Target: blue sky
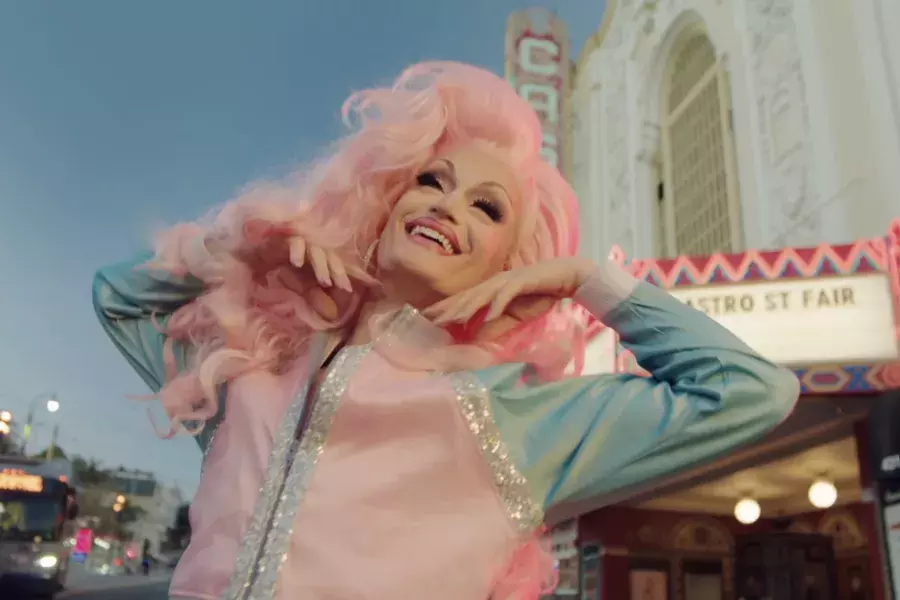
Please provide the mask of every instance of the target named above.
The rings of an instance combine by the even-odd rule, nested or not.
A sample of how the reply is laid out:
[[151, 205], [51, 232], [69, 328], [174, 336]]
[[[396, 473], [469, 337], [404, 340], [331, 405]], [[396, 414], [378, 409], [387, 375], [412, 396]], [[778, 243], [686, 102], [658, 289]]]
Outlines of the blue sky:
[[[472, 62], [502, 74], [506, 18], [510, 12], [537, 5], [554, 8], [569, 25], [575, 55], [601, 22], [606, 0], [414, 2], [410, 0], [269, 0], [262, 2], [215, 0], [132, 2], [93, 0], [66, 2], [0, 0], [0, 340], [0, 406], [24, 415], [29, 398], [53, 390], [60, 396], [61, 445], [71, 452], [94, 456], [108, 464], [148, 469], [192, 494], [198, 480], [200, 453], [191, 439], [158, 440], [146, 416], [148, 405], [125, 398], [147, 390], [113, 348], [94, 319], [90, 298], [91, 277], [98, 266], [126, 258], [145, 247], [157, 225], [196, 217], [231, 196], [240, 185], [310, 159], [341, 133], [338, 108], [350, 91], [388, 80], [408, 64], [429, 58]], [[39, 417], [31, 448], [45, 447], [49, 439], [50, 418]]]

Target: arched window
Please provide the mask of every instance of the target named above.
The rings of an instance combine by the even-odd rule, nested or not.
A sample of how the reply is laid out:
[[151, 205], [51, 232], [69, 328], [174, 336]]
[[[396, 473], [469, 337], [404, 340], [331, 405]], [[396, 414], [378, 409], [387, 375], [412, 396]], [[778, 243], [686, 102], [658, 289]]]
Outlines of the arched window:
[[697, 28], [684, 32], [674, 46], [665, 71], [662, 89], [661, 142], [662, 169], [657, 197], [658, 251], [661, 256], [694, 255], [740, 251], [742, 240], [740, 208], [732, 138], [731, 107], [727, 74], [720, 63], [708, 36]]

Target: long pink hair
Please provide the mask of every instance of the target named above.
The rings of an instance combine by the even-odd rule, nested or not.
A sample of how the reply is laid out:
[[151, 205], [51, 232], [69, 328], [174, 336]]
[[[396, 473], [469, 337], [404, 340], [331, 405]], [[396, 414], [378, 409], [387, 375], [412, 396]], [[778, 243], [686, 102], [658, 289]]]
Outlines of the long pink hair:
[[[172, 423], [172, 432], [212, 417], [218, 411], [217, 386], [251, 370], [275, 370], [303, 355], [313, 332], [341, 329], [352, 325], [362, 298], [355, 296], [336, 319], [328, 320], [312, 308], [309, 293], [317, 283], [290, 265], [284, 239], [294, 231], [310, 243], [337, 252], [348, 266], [364, 269], [364, 253], [379, 236], [394, 203], [434, 156], [452, 143], [486, 143], [500, 152], [522, 178], [526, 214], [520, 241], [509, 263], [513, 268], [556, 257], [575, 255], [578, 247], [578, 205], [573, 191], [556, 169], [539, 157], [543, 134], [535, 112], [506, 81], [485, 70], [463, 64], [438, 62], [414, 65], [403, 72], [391, 87], [375, 88], [353, 94], [343, 106], [343, 118], [351, 133], [337, 144], [331, 157], [281, 181], [255, 184], [205, 221], [174, 226], [158, 237], [153, 267], [195, 276], [208, 285], [204, 295], [175, 312], [163, 327], [170, 340], [189, 344], [195, 353], [186, 372], [173, 372], [159, 394]], [[580, 367], [584, 345], [570, 311], [560, 305], [520, 326], [491, 345], [491, 354], [500, 361], [521, 360], [542, 368], [545, 374], [560, 377], [572, 357]], [[546, 556], [533, 543], [519, 553], [513, 563], [529, 563], [526, 572], [547, 570]], [[524, 597], [536, 597], [542, 582], [534, 582]], [[522, 578], [521, 568], [519, 575], [508, 574], [507, 582]], [[515, 586], [522, 593], [525, 581]]]

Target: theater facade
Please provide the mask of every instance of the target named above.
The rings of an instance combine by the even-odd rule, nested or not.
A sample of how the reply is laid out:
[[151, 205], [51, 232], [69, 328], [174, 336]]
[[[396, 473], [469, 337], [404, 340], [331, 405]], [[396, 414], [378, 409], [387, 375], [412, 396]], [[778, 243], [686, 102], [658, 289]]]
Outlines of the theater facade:
[[[556, 597], [614, 600], [719, 600], [758, 599], [887, 600], [900, 583], [900, 532], [900, 353], [898, 347], [900, 288], [900, 219], [881, 237], [847, 244], [667, 259], [629, 261], [618, 249], [612, 255], [636, 276], [663, 288], [720, 322], [765, 356], [793, 369], [802, 384], [802, 397], [791, 417], [764, 439], [717, 460], [604, 497], [558, 508], [550, 516], [561, 577]], [[632, 357], [620, 347], [613, 331], [596, 322], [591, 324], [588, 372], [640, 372]]]

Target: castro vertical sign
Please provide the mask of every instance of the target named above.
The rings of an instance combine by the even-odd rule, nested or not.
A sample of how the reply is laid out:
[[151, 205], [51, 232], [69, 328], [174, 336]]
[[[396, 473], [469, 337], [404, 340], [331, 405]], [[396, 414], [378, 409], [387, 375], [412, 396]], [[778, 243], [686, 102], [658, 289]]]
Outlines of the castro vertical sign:
[[542, 156], [557, 168], [568, 177], [568, 120], [567, 97], [569, 92], [570, 74], [569, 40], [565, 24], [548, 11], [541, 9], [532, 9], [515, 13], [509, 17], [506, 41], [506, 77], [517, 91], [534, 109], [540, 118], [543, 132]]

